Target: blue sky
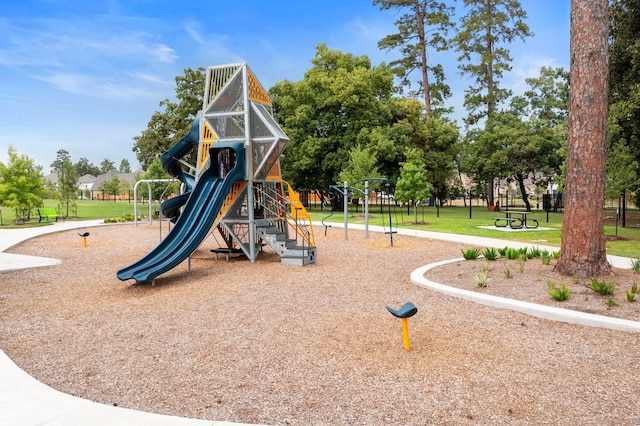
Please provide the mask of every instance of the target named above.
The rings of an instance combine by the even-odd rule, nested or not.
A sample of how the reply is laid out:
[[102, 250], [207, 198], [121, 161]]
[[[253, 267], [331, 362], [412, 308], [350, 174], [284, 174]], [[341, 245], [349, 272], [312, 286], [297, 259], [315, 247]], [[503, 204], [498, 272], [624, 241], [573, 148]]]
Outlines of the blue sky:
[[[144, 130], [153, 112], [160, 110], [159, 101], [174, 96], [175, 78], [186, 69], [246, 61], [266, 89], [283, 80], [299, 81], [310, 67], [317, 45], [324, 41], [328, 47], [358, 56], [367, 55], [375, 65], [397, 59], [397, 54], [378, 50], [377, 43], [383, 36], [395, 32], [396, 11], [381, 11], [368, 0], [337, 0], [311, 1], [270, 0], [222, 1], [218, 0], [179, 2], [166, 0], [23, 0], [19, 2], [4, 2], [0, 15], [0, 160], [6, 164], [8, 146], [13, 145], [19, 153], [29, 156], [48, 173], [59, 149], [66, 149], [75, 163], [83, 156], [96, 165], [106, 158], [118, 165], [124, 157], [137, 169], [138, 163], [132, 150], [133, 138]], [[569, 67], [569, 0], [520, 0], [528, 15], [527, 23], [536, 36], [510, 46], [514, 69], [503, 79], [503, 85], [520, 94], [525, 86], [524, 78], [537, 75], [542, 65]], [[455, 52], [441, 53], [431, 53], [430, 60], [444, 64], [447, 81], [454, 93], [449, 103], [456, 108], [455, 119], [464, 116], [462, 100], [470, 81], [458, 74]], [[457, 1], [458, 15], [464, 12], [462, 1]]]

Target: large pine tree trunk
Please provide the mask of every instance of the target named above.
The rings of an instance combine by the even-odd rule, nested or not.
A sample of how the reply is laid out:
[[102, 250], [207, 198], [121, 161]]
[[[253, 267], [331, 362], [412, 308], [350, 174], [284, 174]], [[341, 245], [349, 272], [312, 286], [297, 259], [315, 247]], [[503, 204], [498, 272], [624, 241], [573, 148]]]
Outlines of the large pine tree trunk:
[[563, 274], [584, 277], [609, 274], [612, 270], [606, 259], [606, 241], [604, 231], [604, 190], [606, 170], [606, 147], [608, 100], [608, 0], [571, 0], [571, 26], [569, 131], [567, 153], [567, 164], [561, 251], [555, 270]]

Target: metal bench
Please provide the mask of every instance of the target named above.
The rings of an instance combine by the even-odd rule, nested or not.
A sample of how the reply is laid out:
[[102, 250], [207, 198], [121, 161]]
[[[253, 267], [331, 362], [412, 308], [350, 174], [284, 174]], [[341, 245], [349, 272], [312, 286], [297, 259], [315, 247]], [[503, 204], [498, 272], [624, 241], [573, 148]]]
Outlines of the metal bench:
[[51, 218], [55, 217], [55, 221], [57, 222], [58, 218], [58, 214], [55, 208], [39, 208], [38, 211], [39, 219], [39, 223], [41, 222], [43, 218], [47, 218], [46, 219], [48, 223], [50, 216]]

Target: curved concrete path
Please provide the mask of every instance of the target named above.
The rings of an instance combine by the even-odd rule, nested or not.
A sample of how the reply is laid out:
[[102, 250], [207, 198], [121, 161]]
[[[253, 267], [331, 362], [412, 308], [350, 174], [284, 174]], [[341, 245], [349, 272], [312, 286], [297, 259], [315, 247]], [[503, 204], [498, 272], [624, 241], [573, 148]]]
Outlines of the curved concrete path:
[[[144, 412], [102, 404], [62, 393], [40, 382], [22, 370], [0, 349], [0, 425], [33, 426], [73, 426], [100, 425], [137, 426], [141, 425], [158, 426], [238, 426], [240, 423], [192, 419]], [[14, 270], [60, 264], [61, 260], [55, 259], [3, 253], [9, 248], [21, 242], [37, 236], [69, 230], [81, 230], [106, 224], [101, 220], [75, 222], [57, 222], [49, 226], [42, 226], [33, 228], [0, 230], [0, 280], [3, 272]]]
[[412, 272], [410, 278], [413, 283], [437, 292], [474, 302], [497, 308], [513, 310], [533, 316], [551, 320], [596, 327], [607, 328], [621, 331], [640, 332], [640, 322], [603, 316], [548, 306], [499, 297], [456, 288], [434, 282], [424, 277], [426, 272], [438, 266], [463, 260], [459, 258], [434, 263], [418, 268]]
[[[65, 394], [41, 383], [23, 371], [0, 349], [0, 424], [27, 426], [43, 425], [47, 426], [106, 425], [135, 426], [139, 425], [166, 426], [221, 426], [242, 425], [237, 423], [191, 419], [143, 412], [102, 404]], [[460, 260], [455, 259], [424, 266], [411, 272], [412, 282], [430, 289], [454, 296], [500, 308], [517, 310], [528, 314], [556, 320], [628, 331], [640, 331], [640, 323], [536, 305], [452, 288], [424, 279], [424, 272], [443, 263]], [[32, 228], [0, 230], [0, 274], [12, 270], [54, 265], [62, 263], [57, 259], [3, 253], [9, 248], [21, 242], [40, 235], [74, 229], [79, 230], [105, 224], [101, 220], [92, 221], [55, 223], [50, 226]], [[398, 234], [487, 247], [503, 247], [508, 244], [503, 240], [407, 229], [398, 229]], [[609, 262], [619, 268], [631, 268], [630, 260], [622, 257], [608, 256]], [[508, 242], [509, 246], [517, 248], [533, 245], [524, 243]], [[384, 232], [383, 227], [368, 226], [370, 232]], [[364, 230], [364, 225], [349, 225], [350, 228]], [[558, 249], [535, 244], [541, 248]], [[336, 227], [342, 227], [337, 223], [331, 223]], [[316, 227], [323, 226], [317, 222]]]

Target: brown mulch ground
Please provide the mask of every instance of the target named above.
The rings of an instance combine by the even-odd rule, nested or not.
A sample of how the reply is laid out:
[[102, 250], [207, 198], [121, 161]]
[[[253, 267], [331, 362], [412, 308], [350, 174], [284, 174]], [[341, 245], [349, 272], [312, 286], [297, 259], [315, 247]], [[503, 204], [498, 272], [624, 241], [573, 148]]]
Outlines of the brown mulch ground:
[[[350, 231], [348, 241], [344, 241], [342, 230], [329, 230], [328, 236], [318, 236], [318, 263], [304, 267], [282, 265], [275, 254], [266, 250], [254, 264], [239, 257], [215, 261], [210, 250], [218, 245], [209, 238], [192, 257], [190, 273], [185, 263], [159, 278], [155, 286], [118, 281], [115, 272], [144, 256], [160, 240], [157, 226], [111, 225], [92, 229], [88, 247], [84, 249], [74, 230], [40, 237], [13, 247], [10, 252], [60, 258], [63, 265], [0, 274], [0, 347], [22, 368], [41, 381], [64, 392], [108, 404], [154, 412], [207, 419], [269, 424], [492, 424], [595, 424], [637, 425], [640, 421], [639, 334], [559, 323], [483, 306], [438, 294], [411, 284], [408, 274], [417, 267], [440, 260], [459, 257], [462, 245], [395, 235], [393, 248], [385, 235]], [[419, 313], [410, 319], [411, 352], [403, 350], [399, 321], [386, 311], [385, 306], [398, 307], [407, 300], [415, 303]], [[538, 280], [532, 263], [525, 266], [525, 272], [514, 271], [518, 283]], [[472, 276], [439, 270], [434, 272], [467, 286]], [[496, 263], [493, 280], [485, 292], [497, 285], [501, 271]]]

